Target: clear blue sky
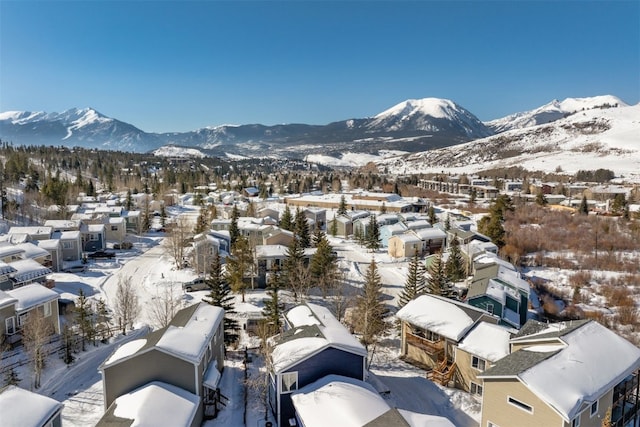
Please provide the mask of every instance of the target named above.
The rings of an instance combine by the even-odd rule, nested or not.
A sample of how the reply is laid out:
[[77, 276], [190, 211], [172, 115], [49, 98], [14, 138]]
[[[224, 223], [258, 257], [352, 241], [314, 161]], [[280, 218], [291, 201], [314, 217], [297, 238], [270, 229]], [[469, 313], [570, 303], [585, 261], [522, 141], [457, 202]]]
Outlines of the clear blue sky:
[[613, 94], [632, 105], [640, 102], [640, 1], [628, 1], [306, 1], [60, 1], [0, 0], [0, 111], [17, 110], [57, 112], [73, 107], [89, 107], [150, 132], [183, 131], [222, 124], [328, 123], [339, 120], [372, 116], [408, 98], [438, 97], [454, 100], [484, 121], [537, 107], [555, 99]]

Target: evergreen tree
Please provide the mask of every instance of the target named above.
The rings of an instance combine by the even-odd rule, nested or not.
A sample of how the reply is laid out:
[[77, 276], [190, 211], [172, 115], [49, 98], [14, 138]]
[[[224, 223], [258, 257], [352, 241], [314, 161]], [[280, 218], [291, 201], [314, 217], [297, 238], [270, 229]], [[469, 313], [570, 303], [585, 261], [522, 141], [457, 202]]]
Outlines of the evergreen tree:
[[281, 229], [289, 231], [293, 231], [294, 226], [293, 221], [292, 215], [290, 209], [288, 205], [285, 205], [285, 207], [284, 211], [280, 220], [280, 227]]
[[478, 230], [482, 233], [491, 238], [496, 245], [501, 248], [505, 245], [504, 236], [505, 238], [505, 232], [503, 224], [506, 213], [514, 210], [511, 198], [505, 195], [500, 195], [495, 201], [490, 208], [490, 212], [489, 215], [482, 217], [478, 223]]
[[369, 224], [367, 230], [366, 242], [366, 246], [369, 250], [374, 251], [378, 250], [380, 247], [380, 235], [379, 224], [378, 226], [376, 215], [371, 215], [370, 217]]
[[430, 205], [428, 209], [428, 213], [427, 213], [430, 224], [434, 225], [437, 221], [436, 213], [435, 212], [435, 207], [434, 209], [433, 205]]
[[231, 250], [231, 256], [227, 258], [226, 269], [226, 279], [231, 287], [232, 291], [236, 293], [240, 293], [242, 297], [242, 302], [245, 302], [245, 296], [246, 288], [245, 277], [250, 271], [253, 261], [251, 249], [248, 240], [243, 236], [239, 236]]
[[348, 212], [347, 211], [346, 199], [344, 195], [341, 195], [339, 206], [336, 212], [336, 215], [344, 215]]
[[425, 293], [426, 280], [424, 267], [420, 260], [417, 251], [409, 264], [407, 278], [403, 289], [398, 299], [399, 309], [418, 296]]
[[386, 204], [383, 202], [380, 209], [380, 214], [383, 215], [387, 213], [387, 211]]
[[545, 195], [542, 191], [539, 191], [536, 196], [536, 197], [535, 201], [538, 206], [543, 206], [543, 207], [548, 205], [548, 201]]
[[375, 260], [372, 259], [365, 275], [365, 281], [361, 294], [357, 297], [355, 315], [355, 328], [361, 335], [361, 341], [367, 349], [371, 345], [376, 343], [379, 336], [386, 332], [388, 325], [385, 319], [388, 314], [388, 311], [383, 302], [382, 285]]
[[450, 215], [448, 212], [446, 217], [445, 224], [445, 228], [444, 226], [445, 231], [449, 231], [451, 229], [450, 220]]
[[583, 195], [583, 197], [581, 203], [579, 207], [578, 212], [583, 215], [587, 215], [589, 211], [587, 200], [586, 196]]
[[225, 281], [222, 272], [220, 255], [217, 252], [212, 261], [209, 274], [205, 281], [206, 284], [209, 289], [209, 294], [203, 300], [209, 304], [220, 307], [224, 310], [224, 336], [225, 344], [229, 345], [238, 339], [239, 326], [237, 321], [230, 316], [235, 313], [234, 306], [234, 298], [231, 294], [231, 290]]
[[434, 257], [428, 269], [427, 289], [428, 293], [449, 298], [454, 298], [454, 290], [446, 275], [444, 262], [442, 260], [442, 253], [438, 252]]
[[311, 258], [309, 270], [310, 275], [313, 285], [318, 287], [322, 292], [323, 297], [326, 297], [329, 290], [333, 287], [335, 280], [335, 274], [337, 270], [337, 266], [336, 262], [337, 258], [333, 253], [333, 249], [322, 232], [320, 230], [320, 235], [317, 237], [316, 252]]
[[310, 236], [309, 231], [309, 227], [306, 216], [304, 214], [299, 208], [297, 208], [294, 223], [294, 233], [300, 244], [301, 248], [307, 248], [311, 246]]
[[111, 335], [109, 327], [110, 316], [104, 299], [100, 298], [97, 300], [96, 313], [96, 333], [97, 337], [101, 342], [105, 342]]
[[334, 237], [336, 236], [338, 231], [338, 227], [337, 220], [334, 218], [331, 222], [329, 231], [332, 236]]
[[280, 329], [282, 325], [281, 317], [282, 315], [281, 304], [279, 298], [279, 292], [281, 284], [281, 271], [276, 263], [270, 274], [267, 285], [267, 297], [264, 301], [264, 307], [262, 312], [266, 319], [269, 330], [269, 335], [277, 333]]
[[199, 215], [196, 222], [194, 229], [194, 234], [199, 234], [204, 232], [210, 228], [209, 225], [208, 211], [205, 205], [203, 203], [200, 208]]
[[293, 291], [295, 300], [297, 301], [304, 296], [309, 285], [308, 280], [308, 269], [305, 265], [304, 254], [304, 249], [300, 244], [298, 240], [294, 239], [287, 249], [286, 258], [284, 262], [284, 265], [281, 283], [287, 288]]
[[130, 210], [133, 208], [133, 203], [132, 194], [130, 190], [127, 190], [127, 193], [125, 201], [125, 209], [129, 211]]
[[240, 232], [238, 226], [238, 220], [240, 215], [239, 210], [236, 204], [234, 204], [232, 211], [231, 217], [231, 221], [229, 229], [231, 246], [233, 247], [240, 236]]
[[445, 268], [446, 274], [450, 282], [457, 282], [465, 277], [465, 269], [460, 248], [460, 243], [455, 235], [451, 242], [449, 250], [449, 256]]
[[248, 217], [256, 217], [257, 215], [257, 211], [256, 206], [254, 202], [249, 202], [248, 205], [246, 215]]
[[93, 314], [89, 302], [81, 288], [79, 291], [79, 296], [77, 301], [76, 316], [76, 321], [81, 333], [81, 347], [82, 351], [85, 351], [85, 342], [93, 335], [92, 330], [93, 327], [92, 322], [92, 318]]

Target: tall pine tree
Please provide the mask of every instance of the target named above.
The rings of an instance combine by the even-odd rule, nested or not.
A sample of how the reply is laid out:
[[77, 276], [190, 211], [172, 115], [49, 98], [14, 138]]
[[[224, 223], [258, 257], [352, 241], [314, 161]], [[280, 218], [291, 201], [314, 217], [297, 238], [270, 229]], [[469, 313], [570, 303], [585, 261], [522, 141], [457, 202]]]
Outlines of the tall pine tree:
[[449, 250], [449, 256], [445, 267], [445, 271], [448, 278], [451, 282], [457, 282], [461, 280], [465, 277], [465, 267], [460, 248], [460, 243], [455, 235], [451, 242]]
[[279, 292], [281, 285], [281, 271], [276, 263], [270, 274], [267, 285], [267, 297], [264, 301], [264, 307], [262, 312], [266, 319], [269, 335], [277, 333], [280, 329], [282, 325], [281, 315], [282, 317], [281, 303], [279, 297]]
[[419, 257], [417, 251], [409, 264], [407, 278], [403, 289], [398, 298], [398, 307], [400, 308], [418, 296], [426, 292], [426, 279], [424, 266]]
[[367, 229], [366, 242], [366, 246], [369, 250], [374, 251], [378, 250], [380, 247], [380, 233], [379, 226], [377, 220], [376, 215], [371, 215]]
[[336, 215], [344, 215], [348, 212], [347, 211], [346, 199], [344, 195], [342, 195], [340, 201], [337, 211], [336, 210]]
[[312, 282], [316, 286], [321, 290], [323, 297], [327, 296], [329, 290], [334, 286], [337, 267], [336, 262], [337, 258], [334, 254], [331, 246], [321, 230], [318, 235], [314, 235], [314, 240], [317, 240], [316, 247], [316, 253], [312, 256], [309, 269]]
[[231, 222], [229, 230], [230, 236], [230, 241], [232, 248], [240, 236], [240, 232], [238, 226], [238, 220], [240, 215], [239, 210], [235, 203], [232, 210], [231, 218]]
[[309, 227], [306, 216], [305, 216], [303, 211], [298, 207], [296, 211], [294, 222], [294, 233], [298, 240], [301, 247], [303, 248], [307, 248], [311, 246], [311, 243]]
[[292, 216], [291, 211], [288, 205], [285, 205], [284, 211], [281, 218], [280, 219], [280, 227], [281, 229], [289, 231], [293, 231], [293, 220]]
[[209, 294], [203, 300], [209, 304], [220, 307], [225, 311], [224, 322], [224, 340], [227, 345], [236, 341], [239, 335], [238, 332], [239, 329], [238, 322], [229, 315], [235, 314], [234, 305], [234, 298], [231, 294], [231, 289], [225, 281], [222, 272], [220, 256], [218, 252], [213, 258], [208, 277], [204, 280], [209, 289]]
[[427, 291], [431, 294], [451, 298], [455, 296], [453, 287], [449, 281], [445, 270], [445, 266], [442, 257], [442, 253], [438, 252], [433, 258], [428, 268]]
[[382, 284], [375, 260], [372, 259], [365, 275], [365, 282], [361, 294], [357, 297], [354, 322], [355, 329], [361, 334], [361, 341], [368, 350], [370, 345], [375, 344], [380, 336], [386, 332], [388, 325], [385, 319], [388, 315], [388, 311], [383, 302]]

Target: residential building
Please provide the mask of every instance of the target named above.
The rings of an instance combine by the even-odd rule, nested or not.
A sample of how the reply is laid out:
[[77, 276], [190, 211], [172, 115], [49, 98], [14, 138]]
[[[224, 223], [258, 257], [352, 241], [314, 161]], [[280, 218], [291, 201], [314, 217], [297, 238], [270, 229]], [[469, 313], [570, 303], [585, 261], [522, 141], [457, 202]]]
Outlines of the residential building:
[[524, 427], [543, 426], [582, 427], [600, 427], [608, 410], [611, 410], [611, 425], [618, 427], [640, 425], [640, 403], [638, 378], [640, 374], [640, 349], [595, 321], [585, 320], [547, 324], [531, 320], [526, 323], [511, 341], [511, 354], [497, 361], [494, 366], [477, 377], [483, 379], [482, 426], [506, 426], [515, 425]]
[[193, 425], [199, 425], [205, 417], [213, 415], [216, 411], [216, 399], [219, 394], [218, 385], [224, 361], [223, 309], [201, 302], [178, 311], [168, 326], [148, 334], [145, 338], [131, 341], [119, 347], [100, 367], [103, 378], [104, 407], [107, 414], [118, 398], [155, 382], [160, 382], [178, 388], [198, 397], [199, 401]]
[[271, 356], [271, 379], [268, 392], [269, 403], [279, 426], [291, 426], [291, 420], [295, 420], [295, 410], [292, 399], [292, 393], [328, 375], [339, 375], [364, 381], [366, 369], [366, 348], [325, 308], [311, 303], [297, 306], [287, 312], [285, 318], [286, 331], [272, 338], [274, 344]]
[[409, 232], [404, 232], [406, 233], [391, 236], [388, 241], [388, 254], [393, 258], [408, 258], [413, 257], [415, 254], [422, 255], [423, 242], [415, 233]]

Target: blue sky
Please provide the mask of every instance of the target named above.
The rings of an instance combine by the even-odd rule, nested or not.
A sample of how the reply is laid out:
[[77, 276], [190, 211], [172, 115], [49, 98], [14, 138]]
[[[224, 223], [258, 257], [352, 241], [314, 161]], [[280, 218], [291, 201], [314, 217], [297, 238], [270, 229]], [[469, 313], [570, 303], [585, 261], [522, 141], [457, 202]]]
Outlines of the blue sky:
[[328, 123], [332, 121], [372, 116], [408, 98], [440, 97], [453, 100], [485, 121], [537, 107], [555, 99], [613, 94], [632, 105], [640, 102], [640, 3], [636, 1], [334, 1], [62, 1], [0, 0], [0, 110], [61, 111], [73, 107], [89, 107], [150, 132], [183, 131], [222, 124]]

